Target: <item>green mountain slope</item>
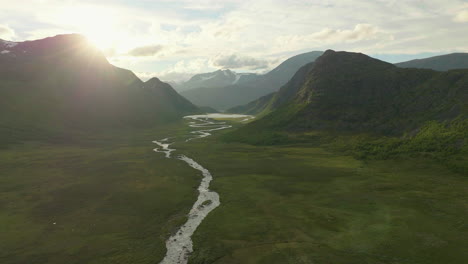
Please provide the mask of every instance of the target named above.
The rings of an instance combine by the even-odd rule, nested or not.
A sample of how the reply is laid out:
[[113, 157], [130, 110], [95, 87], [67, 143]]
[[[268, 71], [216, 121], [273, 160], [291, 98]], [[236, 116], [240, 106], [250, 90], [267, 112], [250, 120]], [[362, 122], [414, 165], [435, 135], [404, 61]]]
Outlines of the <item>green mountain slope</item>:
[[364, 54], [328, 51], [313, 64], [305, 65], [293, 78], [259, 108], [265, 109], [259, 116], [260, 118], [233, 132], [226, 134], [225, 140], [264, 145], [293, 143], [325, 145], [333, 149], [365, 159], [385, 159], [393, 157], [409, 157], [420, 156], [433, 158], [444, 163], [453, 170], [468, 174], [468, 148], [466, 142], [468, 135], [468, 70], [454, 70], [443, 72], [424, 69], [404, 69], [369, 57]]
[[302, 66], [294, 75], [289, 82], [284, 85], [284, 87], [281, 87], [278, 92], [275, 92], [252, 101], [250, 103], [243, 105], [234, 107], [227, 110], [226, 112], [232, 113], [247, 114], [263, 116], [275, 109], [284, 102], [288, 101], [297, 91], [301, 86], [306, 74], [315, 66], [314, 62]]
[[234, 107], [227, 110], [225, 111], [229, 113], [241, 114], [256, 115], [263, 112], [267, 112], [271, 109], [271, 105], [270, 102], [272, 102], [277, 93], [273, 93], [266, 95], [259, 98], [247, 104]]
[[450, 54], [432, 57], [424, 59], [419, 59], [398, 63], [394, 65], [404, 68], [418, 68], [431, 69], [439, 71], [446, 71], [454, 69], [468, 69], [468, 53], [454, 53]]
[[18, 43], [7, 47], [9, 52], [0, 54], [0, 115], [0, 133], [8, 138], [15, 137], [32, 137], [36, 134], [50, 135], [67, 133], [71, 131], [90, 131], [114, 128], [151, 127], [157, 124], [175, 120], [190, 112], [198, 111], [196, 107], [178, 94], [168, 85], [154, 79], [144, 83], [130, 71], [112, 66], [100, 52], [88, 44], [87, 40], [79, 35], [60, 35], [55, 37]]
[[429, 120], [441, 120], [452, 119], [460, 115], [466, 115], [466, 107], [468, 76], [468, 70], [455, 70], [441, 73], [430, 70], [418, 69], [402, 69], [362, 54], [328, 51], [313, 64], [308, 65], [301, 69], [269, 102], [276, 110], [264, 118], [252, 123], [250, 127], [276, 127], [291, 130], [324, 129], [373, 132], [383, 134], [398, 134], [418, 126]]

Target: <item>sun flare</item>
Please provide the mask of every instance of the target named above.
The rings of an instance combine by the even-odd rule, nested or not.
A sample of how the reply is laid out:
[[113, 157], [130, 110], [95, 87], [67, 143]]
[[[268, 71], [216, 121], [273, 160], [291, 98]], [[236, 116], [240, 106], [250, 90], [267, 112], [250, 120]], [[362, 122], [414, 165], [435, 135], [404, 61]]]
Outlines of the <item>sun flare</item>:
[[82, 6], [84, 7], [76, 7], [63, 10], [60, 14], [60, 19], [64, 24], [72, 26], [77, 32], [86, 36], [93, 45], [102, 50], [115, 50], [125, 42], [122, 39], [124, 34], [119, 28], [118, 14], [114, 11], [101, 8]]

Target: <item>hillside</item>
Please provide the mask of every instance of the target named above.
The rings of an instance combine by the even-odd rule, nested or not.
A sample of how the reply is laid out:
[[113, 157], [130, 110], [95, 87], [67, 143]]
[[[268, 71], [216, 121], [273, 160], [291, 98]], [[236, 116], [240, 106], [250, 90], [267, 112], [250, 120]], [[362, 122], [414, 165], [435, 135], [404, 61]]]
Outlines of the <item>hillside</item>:
[[90, 45], [84, 37], [72, 34], [59, 36], [38, 40], [15, 43], [2, 41], [0, 60], [0, 109], [2, 113], [0, 119], [0, 133], [8, 138], [34, 137], [38, 135], [66, 134], [71, 131], [91, 131], [114, 128], [151, 127], [157, 124], [176, 120], [188, 113], [197, 111], [196, 107], [178, 94], [168, 85], [156, 79], [152, 79], [145, 83], [140, 80], [130, 71], [111, 65], [99, 51]]
[[456, 69], [468, 69], [468, 53], [453, 53], [450, 54], [432, 57], [424, 59], [418, 59], [405, 62], [397, 63], [395, 65], [402, 68], [413, 68], [432, 69], [438, 71], [446, 71]]
[[337, 52], [329, 50], [314, 63], [305, 66], [285, 85], [272, 97], [268, 103], [273, 111], [265, 117], [253, 122], [240, 130], [256, 131], [268, 129], [276, 129], [293, 131], [314, 130], [327, 130], [347, 132], [365, 132], [386, 135], [399, 135], [417, 128], [429, 120], [451, 120], [461, 116], [466, 118], [468, 95], [468, 70], [454, 70], [446, 72], [437, 72], [432, 70], [418, 69], [402, 69], [388, 63], [380, 61], [359, 53]]
[[312, 62], [324, 52], [318, 51], [315, 51], [297, 55], [288, 59], [271, 71], [264, 75], [250, 77], [231, 85], [216, 87], [201, 87], [181, 92], [181, 94], [192, 102], [197, 105], [209, 106], [219, 110], [224, 110], [250, 102], [252, 99], [261, 97], [276, 91], [283, 85], [288, 82], [297, 70], [306, 64]]
[[271, 108], [271, 104], [269, 103], [273, 102], [273, 98], [278, 94], [275, 92], [261, 97], [244, 105], [237, 106], [226, 110], [227, 113], [240, 114], [256, 115], [263, 112], [264, 113], [268, 112]]
[[275, 109], [283, 103], [287, 101], [293, 97], [297, 91], [302, 85], [306, 74], [314, 67], [315, 63], [313, 62], [302, 66], [294, 75], [288, 83], [287, 83], [276, 92], [270, 94], [266, 96], [261, 97], [246, 104], [228, 109], [226, 112], [231, 113], [259, 115], [263, 116]]

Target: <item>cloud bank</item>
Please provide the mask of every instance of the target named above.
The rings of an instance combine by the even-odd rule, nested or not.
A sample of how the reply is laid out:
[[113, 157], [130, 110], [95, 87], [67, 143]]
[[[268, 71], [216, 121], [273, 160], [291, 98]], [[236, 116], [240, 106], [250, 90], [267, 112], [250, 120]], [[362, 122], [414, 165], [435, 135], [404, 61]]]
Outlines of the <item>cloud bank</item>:
[[15, 34], [14, 30], [7, 25], [1, 25], [0, 23], [0, 39], [7, 40], [13, 40], [14, 36], [15, 38]]
[[368, 54], [393, 55], [462, 52], [468, 52], [468, 35], [465, 30], [468, 20], [468, 6], [465, 0], [386, 1], [364, 0], [334, 0], [316, 1], [294, 0], [254, 0], [250, 1], [228, 0], [219, 1], [215, 0], [101, 1], [84, 0], [80, 1], [32, 0], [26, 5], [20, 1], [3, 1], [0, 11], [0, 38], [16, 40], [27, 40], [62, 33], [78, 32], [88, 36], [99, 44], [106, 46], [104, 50], [110, 61], [118, 66], [130, 69], [136, 72], [156, 73], [162, 76], [185, 76], [189, 73], [196, 73], [212, 71], [218, 68], [232, 68], [240, 72], [245, 71], [263, 72], [281, 62], [278, 58], [284, 59], [303, 52], [331, 49], [362, 52]]
[[147, 46], [144, 46], [135, 48], [129, 51], [128, 54], [131, 56], [139, 57], [142, 56], [153, 56], [162, 51], [163, 47], [162, 45], [151, 45]]
[[217, 68], [228, 69], [246, 69], [255, 70], [264, 69], [270, 66], [269, 65], [268, 61], [251, 57], [234, 54], [229, 55], [219, 55], [214, 58], [211, 62], [213, 67]]

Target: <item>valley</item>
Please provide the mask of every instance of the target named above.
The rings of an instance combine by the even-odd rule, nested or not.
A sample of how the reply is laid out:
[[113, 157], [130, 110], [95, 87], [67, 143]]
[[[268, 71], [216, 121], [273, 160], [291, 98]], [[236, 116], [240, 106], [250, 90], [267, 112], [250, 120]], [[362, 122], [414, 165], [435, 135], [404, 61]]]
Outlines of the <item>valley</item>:
[[[175, 150], [170, 156], [185, 155], [194, 159], [214, 176], [209, 188], [219, 194], [221, 204], [206, 217], [192, 236], [194, 252], [190, 255], [189, 263], [367, 263], [459, 263], [466, 258], [466, 228], [467, 178], [429, 159], [417, 158], [363, 161], [323, 146], [300, 143], [260, 146], [226, 142], [222, 139], [230, 130], [217, 130], [210, 136], [188, 141], [180, 140], [169, 146]], [[194, 203], [201, 175], [178, 159], [166, 158], [166, 154], [154, 153], [151, 140], [170, 136], [182, 139], [191, 138], [190, 118], [183, 123], [175, 124], [157, 130], [127, 134], [93, 136], [75, 145], [47, 145], [32, 142], [1, 151], [3, 176], [1, 185], [2, 200], [2, 235], [10, 242], [2, 245], [2, 263], [40, 263], [45, 259], [50, 263], [153, 263], [163, 259], [166, 252], [165, 241], [187, 220], [186, 215]], [[236, 128], [244, 125], [241, 117], [235, 121], [224, 121]], [[57, 243], [66, 237], [67, 243]]]
[[206, 218], [194, 235], [194, 251], [189, 263], [439, 263], [459, 263], [466, 259], [466, 222], [467, 213], [463, 206], [468, 202], [466, 177], [428, 159], [412, 158], [362, 161], [324, 146], [300, 143], [271, 146], [257, 146], [235, 143], [222, 143], [222, 134], [230, 131], [221, 131], [214, 136], [177, 146], [179, 150], [195, 158], [215, 175], [211, 188], [220, 194], [222, 204]]
[[[0, 252], [0, 262], [7, 264], [153, 263], [176, 264], [277, 264], [325, 264], [330, 263], [361, 264], [455, 264], [467, 262], [468, 177], [468, 68], [466, 53], [455, 53], [394, 64], [376, 59], [363, 53], [329, 50], [300, 53], [287, 59], [277, 57], [278, 66], [263, 73], [235, 72], [224, 68], [212, 72], [196, 74], [176, 87], [153, 76], [144, 81], [131, 71], [113, 66], [102, 52], [78, 33], [22, 42], [0, 41], [0, 99]], [[256, 70], [266, 66], [264, 60], [232, 55], [209, 63], [225, 63], [235, 66], [243, 60]], [[163, 46], [137, 48], [125, 55], [159, 52]]]

